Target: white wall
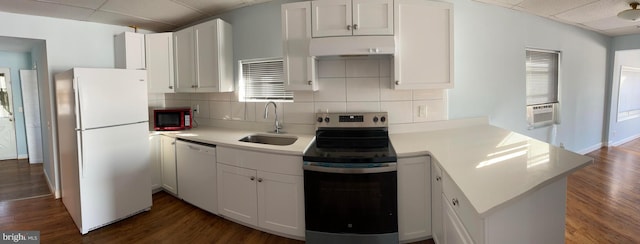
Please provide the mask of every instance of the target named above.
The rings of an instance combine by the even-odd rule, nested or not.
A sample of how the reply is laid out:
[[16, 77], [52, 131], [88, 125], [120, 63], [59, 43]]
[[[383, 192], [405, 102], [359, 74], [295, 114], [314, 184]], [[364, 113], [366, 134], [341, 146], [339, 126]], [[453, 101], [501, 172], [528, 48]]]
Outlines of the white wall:
[[628, 35], [613, 38], [611, 47], [612, 51], [611, 55], [613, 60], [610, 70], [610, 79], [608, 102], [609, 113], [607, 118], [609, 119], [608, 128], [606, 135], [608, 145], [615, 146], [636, 138], [640, 137], [640, 118], [631, 119], [618, 122], [617, 116], [619, 85], [620, 66], [640, 67], [640, 35]]
[[567, 149], [584, 152], [599, 148], [602, 141], [605, 107], [605, 85], [608, 80], [607, 67], [608, 48], [612, 39], [596, 33], [521, 12], [467, 0], [455, 0], [454, 24], [455, 28], [455, 88], [449, 91], [449, 110], [450, 118], [459, 118], [475, 116], [488, 115], [492, 124], [518, 132], [548, 142], [553, 140], [550, 127], [532, 130], [528, 130], [526, 122], [525, 79], [525, 47], [535, 48], [557, 50], [562, 51], [559, 93], [561, 122], [557, 129], [557, 144], [562, 143]]
[[[48, 101], [52, 94], [49, 94], [54, 74], [75, 67], [114, 67], [114, 36], [122, 32], [132, 30], [126, 27], [78, 21], [16, 14], [0, 12], [0, 23], [4, 23], [0, 29], [0, 36], [27, 38], [45, 40], [46, 46], [42, 47], [35, 47], [32, 51], [32, 57], [38, 56], [43, 58], [33, 62], [39, 63], [39, 73], [38, 78], [42, 88], [46, 90], [41, 93], [41, 101]], [[56, 167], [57, 157], [55, 145], [55, 130], [46, 130], [43, 125], [43, 139], [50, 138], [48, 142], [42, 144], [50, 148], [43, 148], [46, 156], [48, 149], [51, 153], [49, 157], [45, 156], [44, 163], [45, 173], [51, 186], [59, 189], [59, 184], [55, 182], [57, 171]], [[47, 108], [45, 114], [49, 117], [43, 117], [43, 124], [55, 129], [55, 113], [53, 104], [48, 103], [42, 108]], [[42, 70], [49, 71], [47, 75], [42, 74]]]

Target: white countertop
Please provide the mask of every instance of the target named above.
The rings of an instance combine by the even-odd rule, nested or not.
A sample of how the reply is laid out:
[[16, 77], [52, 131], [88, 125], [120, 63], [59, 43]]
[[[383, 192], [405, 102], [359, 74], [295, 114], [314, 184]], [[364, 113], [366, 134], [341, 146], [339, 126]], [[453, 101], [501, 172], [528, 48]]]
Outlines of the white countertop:
[[[304, 152], [314, 137], [314, 135], [300, 134], [275, 134], [264, 132], [258, 132], [254, 131], [202, 126], [203, 127], [195, 128], [189, 130], [177, 131], [156, 131], [151, 133], [156, 133], [189, 140], [216, 145], [217, 146], [226, 146], [265, 152], [291, 155], [302, 156]], [[279, 145], [271, 145], [238, 141], [240, 139], [251, 134], [267, 134], [277, 136], [295, 136], [299, 138], [291, 145], [287, 145], [283, 146]]]
[[[463, 192], [478, 213], [483, 216], [524, 196], [591, 163], [593, 159], [556, 147], [544, 142], [513, 132], [489, 125], [478, 125], [466, 126], [426, 132], [390, 134], [391, 142], [399, 158], [423, 155], [431, 155]], [[273, 153], [302, 156], [315, 135], [301, 134], [284, 134], [291, 136], [297, 136], [298, 140], [292, 145], [282, 146], [243, 142], [237, 140], [251, 134], [269, 134], [254, 131], [211, 127], [202, 127], [189, 130], [172, 132], [155, 132], [174, 137], [221, 146], [226, 146]]]
[[435, 131], [414, 133], [390, 134], [391, 141], [399, 157], [405, 157], [429, 154], [433, 157], [463, 192], [478, 213], [484, 216], [503, 206], [577, 170], [593, 162], [592, 158], [577, 154], [520, 134], [489, 125], [475, 125], [471, 126]]

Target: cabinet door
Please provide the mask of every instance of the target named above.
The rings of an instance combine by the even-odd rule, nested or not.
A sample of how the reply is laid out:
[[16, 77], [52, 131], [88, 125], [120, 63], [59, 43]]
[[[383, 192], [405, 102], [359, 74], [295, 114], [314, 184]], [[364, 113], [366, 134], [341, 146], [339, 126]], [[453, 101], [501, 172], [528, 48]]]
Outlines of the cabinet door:
[[449, 244], [473, 244], [473, 242], [463, 225], [459, 218], [458, 218], [451, 205], [447, 202], [446, 197], [442, 196], [442, 202], [444, 209], [443, 223], [444, 231], [444, 243]]
[[217, 205], [216, 172], [216, 162], [215, 147], [211, 147], [182, 141], [177, 141], [176, 146], [177, 169], [178, 185], [178, 189], [180, 196], [183, 200], [214, 214], [218, 213]]
[[429, 157], [422, 157], [402, 158], [398, 159], [398, 215], [398, 228], [401, 241], [427, 237], [431, 235], [431, 170], [431, 166]]
[[295, 236], [304, 236], [305, 227], [304, 210], [304, 199], [303, 178], [300, 176], [294, 176], [258, 171], [258, 202], [259, 226], [271, 230]]
[[161, 136], [162, 158], [162, 187], [167, 191], [175, 195], [178, 195], [176, 165], [175, 139], [167, 136]]
[[148, 93], [174, 93], [174, 68], [173, 37], [173, 33], [158, 33], [156, 34], [146, 34], [145, 38], [146, 46], [147, 73], [148, 77]]
[[393, 35], [393, 9], [394, 5], [393, 0], [353, 0], [353, 35]]
[[342, 36], [352, 35], [352, 6], [351, 0], [320, 0], [316, 1], [312, 1], [313, 16], [312, 27], [312, 33], [313, 37]]
[[146, 69], [145, 54], [145, 36], [144, 34], [129, 32], [125, 32], [115, 37], [115, 67], [123, 69]]
[[194, 44], [193, 26], [174, 33], [174, 47], [175, 69], [175, 90], [178, 92], [195, 92], [195, 71]]
[[213, 20], [199, 24], [193, 27], [195, 44], [194, 45], [195, 52], [194, 53], [196, 62], [195, 69], [195, 84], [198, 92], [217, 92], [218, 90], [219, 77], [218, 68], [218, 36], [217, 38], [219, 20]]
[[283, 4], [281, 12], [283, 49], [285, 81], [285, 90], [318, 90], [317, 82], [315, 82], [315, 59], [309, 55], [309, 45], [311, 38], [311, 2], [299, 2], [295, 3]]
[[396, 54], [394, 60], [394, 89], [440, 89], [453, 87], [453, 23], [453, 11], [451, 3], [417, 0], [395, 0], [394, 28], [396, 39]]
[[161, 135], [149, 135], [150, 156], [152, 172], [151, 178], [152, 180], [152, 191], [158, 189], [162, 188], [162, 160]]
[[442, 194], [443, 190], [442, 181], [443, 183], [442, 175], [442, 171], [436, 163], [432, 161], [431, 172], [431, 186], [432, 220], [431, 218], [433, 238], [436, 243], [440, 244], [444, 243], [443, 216]]
[[256, 171], [254, 170], [231, 166], [219, 163], [217, 164], [218, 198], [218, 208], [219, 214], [247, 224], [255, 226], [258, 224], [257, 219], [257, 214]]

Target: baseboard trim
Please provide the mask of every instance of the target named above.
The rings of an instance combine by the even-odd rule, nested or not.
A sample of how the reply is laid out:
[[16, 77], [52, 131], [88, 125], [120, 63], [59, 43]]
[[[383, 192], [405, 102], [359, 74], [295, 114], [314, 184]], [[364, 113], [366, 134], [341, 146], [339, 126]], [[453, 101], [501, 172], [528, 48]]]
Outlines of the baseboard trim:
[[58, 199], [60, 198], [60, 194], [56, 191], [54, 186], [52, 184], [49, 176], [48, 175], [46, 170], [44, 170], [44, 174], [47, 182], [47, 184], [51, 193], [53, 194], [56, 199]]
[[621, 139], [621, 140], [610, 143], [609, 142], [609, 146], [618, 146], [631, 141], [636, 139], [640, 138], [640, 134], [636, 134], [626, 138]]
[[603, 145], [603, 143], [598, 143], [594, 145], [581, 150], [577, 151], [578, 154], [584, 155], [593, 151], [600, 149]]
[[20, 154], [22, 155], [18, 155], [17, 158], [20, 159], [28, 159], [28, 154]]

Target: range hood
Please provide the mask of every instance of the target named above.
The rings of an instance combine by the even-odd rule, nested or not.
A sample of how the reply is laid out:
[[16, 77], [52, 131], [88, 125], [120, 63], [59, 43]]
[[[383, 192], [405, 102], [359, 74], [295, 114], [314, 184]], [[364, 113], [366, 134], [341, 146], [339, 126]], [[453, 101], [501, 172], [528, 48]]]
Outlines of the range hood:
[[394, 36], [342, 36], [340, 37], [334, 37], [312, 38], [309, 46], [310, 56], [328, 56], [351, 55], [393, 55], [395, 52], [395, 40]]

